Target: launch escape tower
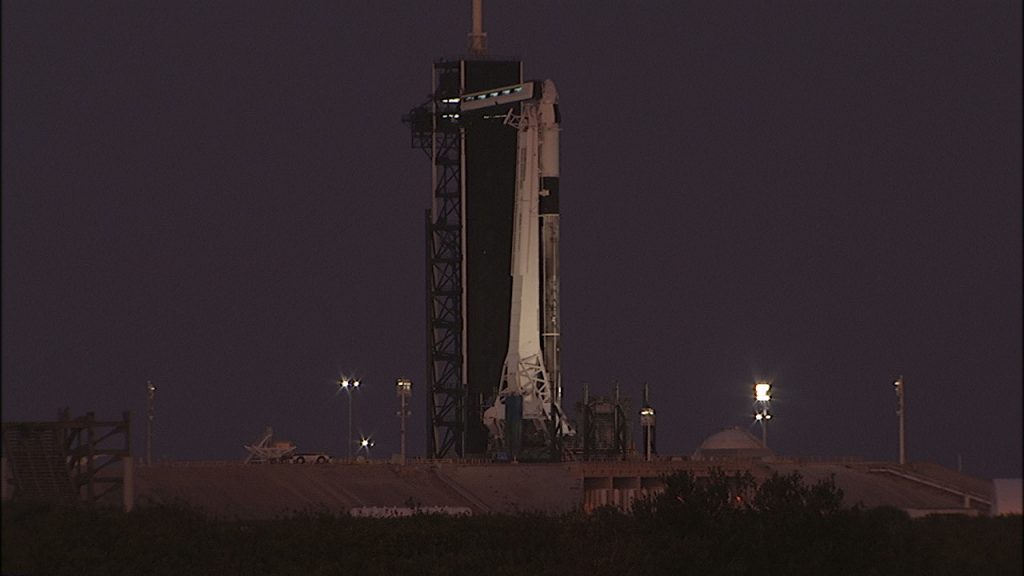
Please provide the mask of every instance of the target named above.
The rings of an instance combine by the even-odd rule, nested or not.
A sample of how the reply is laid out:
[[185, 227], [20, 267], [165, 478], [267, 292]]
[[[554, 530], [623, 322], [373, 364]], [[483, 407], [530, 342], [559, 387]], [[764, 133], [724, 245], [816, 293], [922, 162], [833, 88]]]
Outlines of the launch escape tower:
[[[482, 455], [495, 449], [493, 435], [484, 424], [484, 408], [497, 403], [500, 383], [504, 390], [503, 367], [509, 350], [513, 297], [512, 266], [517, 187], [517, 157], [521, 132], [507, 123], [510, 116], [522, 117], [521, 100], [491, 99], [468, 114], [463, 111], [463, 98], [469, 94], [500, 95], [503, 88], [540, 84], [523, 82], [521, 61], [487, 58], [480, 0], [474, 0], [469, 56], [455, 61], [443, 60], [433, 63], [433, 90], [427, 101], [402, 117], [411, 130], [413, 147], [423, 150], [432, 161], [432, 207], [426, 212], [427, 322], [427, 456], [437, 458]], [[542, 322], [546, 362], [554, 365], [544, 378], [557, 401], [560, 389], [557, 364], [557, 280], [552, 297], [548, 289], [546, 316], [555, 315], [555, 323]], [[553, 234], [557, 248], [557, 177], [544, 189], [553, 188], [540, 211], [547, 213], [547, 235]], [[557, 269], [557, 252], [547, 255], [549, 272]], [[545, 290], [538, 277], [536, 290]]]

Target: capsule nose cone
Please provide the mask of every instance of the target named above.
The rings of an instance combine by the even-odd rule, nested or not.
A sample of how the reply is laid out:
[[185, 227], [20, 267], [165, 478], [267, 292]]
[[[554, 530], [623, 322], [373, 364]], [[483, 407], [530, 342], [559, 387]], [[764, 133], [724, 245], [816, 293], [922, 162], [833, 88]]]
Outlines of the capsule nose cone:
[[549, 79], [543, 81], [542, 96], [542, 102], [549, 103], [556, 103], [558, 98], [557, 90], [553, 81]]

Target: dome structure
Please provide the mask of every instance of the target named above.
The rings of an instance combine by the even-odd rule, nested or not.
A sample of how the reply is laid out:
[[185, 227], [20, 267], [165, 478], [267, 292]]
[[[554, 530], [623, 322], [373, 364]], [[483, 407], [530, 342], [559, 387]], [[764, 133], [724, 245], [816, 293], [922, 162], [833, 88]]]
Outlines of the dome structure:
[[775, 454], [762, 444], [761, 440], [749, 432], [737, 427], [731, 427], [716, 433], [705, 439], [693, 455], [693, 460], [737, 460], [770, 458]]

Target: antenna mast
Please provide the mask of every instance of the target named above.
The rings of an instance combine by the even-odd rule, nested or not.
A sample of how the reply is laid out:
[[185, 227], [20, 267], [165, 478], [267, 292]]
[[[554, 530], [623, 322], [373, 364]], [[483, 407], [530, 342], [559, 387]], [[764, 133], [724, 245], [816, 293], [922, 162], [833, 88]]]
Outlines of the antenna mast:
[[469, 51], [472, 56], [485, 56], [487, 52], [486, 45], [486, 34], [483, 30], [483, 0], [472, 0], [471, 4], [472, 16], [472, 30], [469, 35]]

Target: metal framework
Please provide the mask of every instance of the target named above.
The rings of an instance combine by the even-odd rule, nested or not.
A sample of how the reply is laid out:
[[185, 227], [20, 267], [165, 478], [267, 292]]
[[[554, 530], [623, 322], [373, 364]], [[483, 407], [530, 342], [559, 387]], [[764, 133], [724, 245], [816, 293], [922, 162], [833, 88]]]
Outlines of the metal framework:
[[429, 100], [403, 117], [403, 121], [411, 127], [411, 146], [424, 150], [432, 161], [433, 207], [426, 214], [426, 257], [428, 376], [426, 400], [428, 413], [427, 457], [442, 458], [454, 455], [461, 456], [465, 453], [466, 391], [463, 372], [465, 351], [462, 339], [463, 321], [463, 280], [461, 204], [462, 168], [462, 136], [458, 121], [461, 74], [461, 61], [435, 63], [434, 68], [434, 91]]
[[[10, 455], [12, 471], [16, 485], [15, 498], [66, 504], [77, 502], [118, 504], [122, 501], [128, 506], [131, 495], [124, 497], [126, 475], [131, 473], [124, 468], [130, 465], [130, 412], [124, 412], [122, 421], [97, 421], [92, 411], [81, 417], [72, 419], [68, 411], [64, 409], [56, 422], [32, 422], [4, 423], [3, 428], [5, 450]], [[117, 492], [122, 492], [122, 498], [115, 502], [112, 497]]]
[[297, 448], [295, 444], [287, 441], [274, 441], [274, 435], [272, 427], [268, 426], [265, 432], [257, 441], [252, 444], [243, 446], [249, 453], [244, 463], [267, 463], [286, 462], [292, 458]]
[[571, 455], [586, 460], [629, 459], [631, 452], [629, 430], [630, 399], [620, 397], [618, 385], [616, 383], [612, 397], [590, 396], [588, 385], [583, 386], [583, 399], [576, 404], [577, 417], [580, 427], [569, 451]]
[[[62, 414], [62, 425], [64, 425], [66, 450], [70, 460], [71, 475], [80, 491], [84, 490], [85, 494], [80, 495], [88, 502], [99, 502], [124, 486], [124, 474], [118, 467], [126, 459], [130, 459], [130, 412], [123, 412], [123, 421], [96, 421], [94, 413], [90, 412], [83, 417], [71, 420], [67, 411]], [[117, 436], [121, 437], [121, 446], [117, 446]]]

